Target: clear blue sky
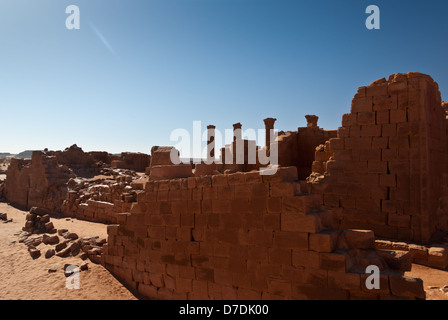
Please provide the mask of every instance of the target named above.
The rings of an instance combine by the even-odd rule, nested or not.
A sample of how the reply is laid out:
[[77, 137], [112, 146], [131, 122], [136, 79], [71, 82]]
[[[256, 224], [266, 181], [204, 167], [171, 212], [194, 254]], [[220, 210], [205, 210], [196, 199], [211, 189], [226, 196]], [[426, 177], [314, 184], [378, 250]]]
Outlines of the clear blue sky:
[[[319, 125], [326, 129], [336, 129], [341, 123], [342, 114], [350, 111], [350, 102], [358, 87], [394, 73], [414, 71], [430, 74], [439, 84], [443, 99], [448, 101], [448, 0], [415, 1], [379, 0], [292, 0], [1, 0], [0, 5], [0, 151], [16, 153], [28, 149], [62, 149], [75, 143], [86, 151], [90, 150], [149, 152], [152, 145], [173, 145], [169, 135], [176, 128], [191, 130], [193, 121], [200, 120], [204, 125], [213, 124], [221, 130], [232, 128], [232, 123], [241, 122], [244, 128], [263, 128], [263, 118], [277, 117], [276, 128], [287, 131], [306, 125], [304, 114], [315, 114], [320, 117]], [[381, 30], [366, 30], [366, 7], [372, 4], [379, 6], [381, 13]], [[66, 30], [66, 6], [78, 5], [81, 13], [81, 30]]]

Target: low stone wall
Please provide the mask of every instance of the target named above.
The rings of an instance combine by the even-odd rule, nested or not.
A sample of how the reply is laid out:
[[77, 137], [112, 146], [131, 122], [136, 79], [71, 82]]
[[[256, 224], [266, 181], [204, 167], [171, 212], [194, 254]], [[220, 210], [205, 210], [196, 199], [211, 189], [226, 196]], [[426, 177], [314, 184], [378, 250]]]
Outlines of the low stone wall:
[[[152, 299], [392, 299], [396, 298], [413, 299], [425, 299], [422, 280], [402, 276], [405, 270], [392, 270], [384, 258], [384, 253], [378, 254], [375, 250], [374, 234], [370, 231], [336, 230], [333, 212], [321, 211], [320, 196], [301, 194], [296, 168], [281, 168], [274, 176], [262, 176], [257, 172], [209, 176], [146, 182], [144, 193], [139, 194], [129, 213], [118, 214], [117, 225], [108, 226], [108, 244], [104, 249], [104, 264], [111, 272], [145, 296]], [[381, 285], [379, 290], [366, 289], [366, 267], [370, 265], [377, 265], [381, 271]]]

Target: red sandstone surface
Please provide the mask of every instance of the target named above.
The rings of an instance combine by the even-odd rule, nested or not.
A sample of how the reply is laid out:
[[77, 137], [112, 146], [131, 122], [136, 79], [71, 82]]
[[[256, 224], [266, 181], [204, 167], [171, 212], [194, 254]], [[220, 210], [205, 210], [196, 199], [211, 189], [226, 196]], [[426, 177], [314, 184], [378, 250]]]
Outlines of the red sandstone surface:
[[[123, 153], [118, 157], [102, 152], [85, 152], [75, 145], [62, 151], [35, 151], [31, 160], [12, 159], [7, 171], [5, 182], [0, 181], [0, 198], [25, 211], [19, 211], [3, 203], [0, 207], [13, 221], [0, 224], [0, 236], [9, 242], [0, 251], [2, 258], [1, 270], [6, 280], [0, 289], [1, 299], [33, 299], [33, 279], [51, 287], [44, 299], [130, 299], [135, 297], [123, 288], [124, 284], [140, 297], [159, 299], [445, 299], [448, 259], [447, 105], [441, 99], [437, 84], [429, 76], [418, 73], [394, 74], [359, 88], [353, 100], [350, 112], [342, 116], [342, 125], [337, 131], [318, 128], [318, 116], [307, 114], [308, 127], [278, 133], [272, 145], [270, 133], [276, 119], [266, 118], [266, 146], [261, 148], [241, 136], [242, 123], [234, 124], [234, 142], [221, 149], [221, 164], [175, 164], [171, 162], [172, 147], [152, 147], [151, 155]], [[80, 248], [92, 268], [80, 273], [84, 291], [67, 293], [63, 287], [64, 274], [45, 274], [54, 260], [76, 262]], [[28, 250], [13, 237], [21, 237], [20, 230], [31, 233], [38, 230], [46, 240], [62, 237], [69, 247], [66, 258], [40, 255], [49, 249], [31, 234], [26, 235]], [[278, 151], [279, 163], [277, 172], [272, 175], [260, 175], [261, 161], [249, 162], [248, 147], [268, 153]], [[381, 288], [373, 290], [366, 287], [366, 268], [373, 265], [379, 267]], [[214, 126], [209, 125], [208, 153], [214, 158]], [[92, 236], [108, 237], [98, 245], [87, 238]], [[68, 238], [74, 232], [85, 238], [79, 240]], [[239, 144], [245, 147], [242, 155], [235, 153]], [[234, 163], [239, 156], [244, 163]]]

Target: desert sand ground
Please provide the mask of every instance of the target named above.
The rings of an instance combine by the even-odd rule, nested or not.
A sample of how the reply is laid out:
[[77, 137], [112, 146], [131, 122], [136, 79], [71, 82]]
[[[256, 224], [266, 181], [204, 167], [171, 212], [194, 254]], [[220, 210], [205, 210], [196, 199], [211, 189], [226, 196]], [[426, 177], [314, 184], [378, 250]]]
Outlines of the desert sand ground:
[[[55, 256], [49, 259], [44, 258], [46, 244], [40, 244], [37, 248], [42, 250], [42, 255], [34, 261], [29, 254], [26, 245], [18, 242], [18, 237], [14, 235], [19, 232], [24, 225], [26, 212], [14, 208], [4, 203], [0, 203], [0, 212], [6, 212], [9, 218], [13, 219], [12, 223], [0, 223], [0, 300], [136, 300], [137, 298], [101, 265], [97, 265], [87, 260], [89, 269], [80, 273], [80, 290], [66, 289], [66, 278], [63, 271], [64, 264], [75, 264], [80, 265], [82, 261], [79, 257], [73, 257], [63, 258]], [[90, 236], [107, 237], [107, 225], [71, 219], [67, 220], [63, 218], [59, 219], [53, 218], [51, 220], [57, 229], [64, 228], [76, 233], [81, 237]], [[48, 270], [54, 265], [59, 265], [58, 271], [50, 274]]]
[[[0, 300], [135, 300], [140, 298], [130, 291], [113, 276], [102, 265], [97, 265], [89, 261], [89, 270], [80, 272], [80, 290], [70, 290], [66, 288], [66, 278], [63, 272], [63, 267], [66, 263], [79, 265], [82, 261], [79, 257], [62, 258], [55, 256], [47, 260], [44, 256], [46, 245], [42, 244], [37, 247], [43, 252], [42, 256], [35, 260], [32, 259], [23, 243], [19, 243], [16, 235], [25, 224], [26, 211], [19, 210], [5, 203], [0, 203], [0, 212], [6, 212], [9, 218], [13, 219], [12, 223], [0, 223]], [[423, 279], [428, 300], [448, 300], [448, 294], [439, 290], [448, 284], [448, 272], [413, 264], [412, 272], [407, 272], [406, 275]], [[73, 219], [59, 218], [61, 219], [51, 218], [56, 229], [64, 228], [76, 233], [81, 237], [92, 236], [107, 237], [107, 225]], [[49, 273], [48, 270], [54, 265], [60, 265], [57, 273]]]

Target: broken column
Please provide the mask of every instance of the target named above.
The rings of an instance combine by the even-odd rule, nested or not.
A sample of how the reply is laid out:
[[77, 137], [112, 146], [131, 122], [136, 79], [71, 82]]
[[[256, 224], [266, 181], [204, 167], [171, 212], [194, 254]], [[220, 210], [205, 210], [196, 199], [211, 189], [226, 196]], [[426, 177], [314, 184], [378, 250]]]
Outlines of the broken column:
[[270, 154], [271, 135], [271, 131], [272, 133], [274, 129], [274, 124], [277, 119], [273, 118], [266, 118], [268, 119], [264, 119], [265, 127], [265, 139], [266, 151], [266, 155], [269, 156]]
[[306, 115], [305, 117], [307, 121], [307, 127], [310, 128], [316, 128], [319, 126], [317, 125], [319, 117], [315, 115]]
[[214, 161], [215, 155], [215, 128], [217, 128], [213, 125], [209, 125], [208, 127], [207, 125], [207, 158], [208, 162], [210, 162]]

